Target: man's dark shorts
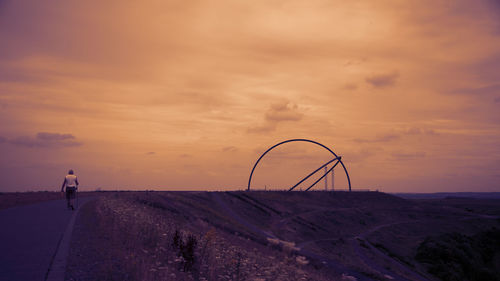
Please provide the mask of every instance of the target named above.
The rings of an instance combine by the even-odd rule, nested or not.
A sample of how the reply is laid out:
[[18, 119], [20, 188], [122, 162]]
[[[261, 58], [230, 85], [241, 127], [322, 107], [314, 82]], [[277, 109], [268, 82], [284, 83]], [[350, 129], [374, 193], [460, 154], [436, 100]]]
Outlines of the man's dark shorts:
[[66, 187], [66, 197], [68, 200], [71, 199], [75, 198], [76, 188], [74, 187]]

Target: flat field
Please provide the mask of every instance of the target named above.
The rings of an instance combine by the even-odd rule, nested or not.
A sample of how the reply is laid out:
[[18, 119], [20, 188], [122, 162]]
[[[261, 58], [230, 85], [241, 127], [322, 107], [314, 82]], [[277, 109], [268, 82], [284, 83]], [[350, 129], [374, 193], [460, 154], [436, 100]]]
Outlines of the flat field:
[[66, 280], [471, 280], [500, 280], [500, 200], [457, 198], [429, 200], [409, 200], [379, 192], [300, 192], [254, 191], [250, 192], [107, 192], [96, 200], [85, 205], [79, 213], [73, 234]]

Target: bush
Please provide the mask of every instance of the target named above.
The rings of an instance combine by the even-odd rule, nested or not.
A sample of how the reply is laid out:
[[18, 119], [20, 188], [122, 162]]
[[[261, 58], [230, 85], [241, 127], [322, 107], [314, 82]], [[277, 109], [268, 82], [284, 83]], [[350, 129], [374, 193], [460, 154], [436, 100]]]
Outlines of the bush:
[[500, 230], [496, 228], [476, 234], [473, 236], [469, 236], [458, 233], [449, 233], [435, 237], [427, 237], [418, 247], [415, 259], [420, 262], [428, 265], [428, 272], [445, 281], [457, 281], [464, 280], [479, 281], [483, 280], [500, 281], [500, 269], [494, 263], [495, 256], [500, 255]]
[[180, 234], [178, 230], [176, 230], [174, 234], [172, 244], [173, 248], [177, 248], [176, 249], [180, 248], [181, 240]]
[[184, 260], [184, 271], [188, 271], [191, 269], [195, 262], [195, 251], [197, 244], [198, 244], [197, 239], [194, 235], [190, 234], [187, 239], [187, 242], [181, 244], [181, 254]]
[[180, 231], [176, 230], [172, 239], [172, 246], [178, 250], [178, 256], [182, 257], [182, 265], [184, 271], [190, 271], [194, 264], [196, 260], [195, 254], [196, 248], [198, 244], [198, 239], [192, 234], [188, 235], [186, 241], [182, 238]]

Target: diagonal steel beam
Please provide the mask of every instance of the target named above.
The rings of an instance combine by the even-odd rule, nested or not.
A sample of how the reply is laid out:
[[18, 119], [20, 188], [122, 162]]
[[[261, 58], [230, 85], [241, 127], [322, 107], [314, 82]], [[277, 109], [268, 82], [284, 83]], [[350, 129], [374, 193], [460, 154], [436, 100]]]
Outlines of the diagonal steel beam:
[[339, 160], [340, 162], [341, 157], [337, 157], [333, 159], [324, 164], [314, 171], [308, 175], [292, 187], [288, 190], [291, 191], [297, 187], [299, 185], [310, 177], [321, 169], [323, 168], [332, 162], [336, 160]]
[[313, 187], [315, 185], [329, 173], [339, 164], [341, 159], [340, 158], [342, 157], [338, 157], [338, 161], [324, 174], [317, 180], [308, 188], [304, 191], [307, 191]]

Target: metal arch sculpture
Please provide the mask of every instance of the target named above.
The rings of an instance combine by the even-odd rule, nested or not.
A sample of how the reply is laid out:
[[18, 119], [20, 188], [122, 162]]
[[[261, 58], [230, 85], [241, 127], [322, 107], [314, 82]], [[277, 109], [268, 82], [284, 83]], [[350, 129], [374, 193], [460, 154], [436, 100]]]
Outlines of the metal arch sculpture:
[[254, 165], [250, 174], [249, 180], [248, 182], [247, 191], [250, 191], [251, 182], [254, 171], [256, 167], [262, 158], [269, 152], [275, 148], [283, 144], [291, 142], [307, 142], [312, 143], [318, 145], [322, 147], [331, 153], [335, 158], [331, 160], [324, 164], [313, 172], [311, 173], [288, 190], [291, 191], [297, 186], [311, 176], [327, 165], [336, 160], [338, 161], [321, 177], [316, 181], [308, 188], [305, 190], [307, 191], [312, 188], [315, 184], [325, 177], [329, 172], [333, 170], [338, 163], [342, 165], [347, 177], [349, 187], [349, 191], [351, 191], [351, 184], [349, 175], [345, 166], [341, 160], [341, 157], [337, 156], [331, 149], [324, 145], [318, 142], [312, 140], [306, 139], [289, 139], [274, 145], [265, 151], [258, 159]]

